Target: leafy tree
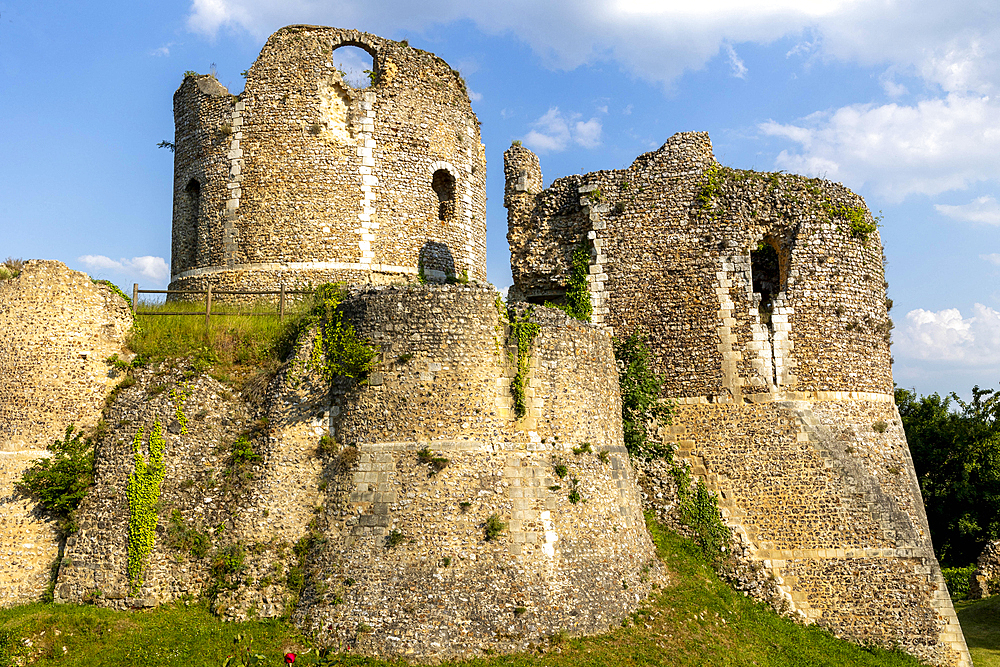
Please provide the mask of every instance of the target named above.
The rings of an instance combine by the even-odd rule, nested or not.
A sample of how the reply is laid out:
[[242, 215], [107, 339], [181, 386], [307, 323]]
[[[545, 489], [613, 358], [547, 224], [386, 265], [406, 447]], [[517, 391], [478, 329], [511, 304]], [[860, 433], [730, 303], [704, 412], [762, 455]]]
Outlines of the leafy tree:
[[961, 566], [974, 562], [988, 540], [1000, 538], [1000, 407], [1000, 392], [974, 386], [972, 402], [965, 402], [954, 393], [942, 398], [938, 393], [918, 397], [914, 391], [897, 388], [895, 394], [923, 496], [932, 538], [939, 560], [952, 566]]

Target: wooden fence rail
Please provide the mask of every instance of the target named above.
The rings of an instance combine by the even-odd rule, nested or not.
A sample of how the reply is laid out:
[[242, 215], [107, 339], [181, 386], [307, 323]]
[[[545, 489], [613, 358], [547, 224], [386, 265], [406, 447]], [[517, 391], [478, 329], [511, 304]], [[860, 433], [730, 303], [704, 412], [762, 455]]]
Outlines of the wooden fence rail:
[[[213, 315], [212, 311], [213, 295], [279, 295], [279, 301], [277, 315], [280, 322], [285, 317], [286, 295], [310, 295], [315, 292], [308, 290], [287, 290], [282, 283], [279, 290], [213, 290], [210, 284], [206, 290], [141, 290], [136, 282], [133, 286], [132, 310], [133, 318], [138, 314], [152, 316], [164, 315], [197, 316], [204, 316], [207, 328]], [[137, 311], [138, 299], [139, 294], [205, 294], [205, 311], [191, 312], [148, 312]], [[272, 313], [222, 313], [216, 312], [215, 317], [236, 316], [268, 316]]]

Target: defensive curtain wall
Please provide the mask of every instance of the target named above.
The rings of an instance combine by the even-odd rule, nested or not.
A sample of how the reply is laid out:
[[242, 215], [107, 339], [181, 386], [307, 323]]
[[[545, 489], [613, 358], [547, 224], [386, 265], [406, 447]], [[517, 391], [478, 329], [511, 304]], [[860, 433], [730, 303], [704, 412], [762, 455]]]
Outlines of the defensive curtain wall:
[[[540, 327], [531, 347], [526, 418], [517, 420], [511, 406], [512, 353], [506, 314], [493, 290], [482, 286], [377, 286], [353, 292], [343, 305], [358, 334], [379, 347], [378, 364], [364, 384], [326, 381], [309, 367], [313, 340], [303, 342], [299, 356], [273, 383], [267, 399], [265, 431], [256, 431], [253, 447], [263, 459], [238, 468], [229, 445], [252, 428], [253, 415], [210, 377], [184, 381], [182, 371], [140, 370], [137, 384], [121, 392], [108, 415], [109, 430], [98, 461], [97, 485], [80, 508], [80, 533], [70, 538], [56, 588], [57, 600], [78, 601], [100, 594], [99, 603], [120, 608], [158, 604], [186, 594], [213, 594], [217, 611], [232, 617], [280, 615], [293, 608], [293, 620], [323, 643], [369, 653], [429, 659], [525, 648], [556, 632], [591, 633], [607, 629], [637, 607], [659, 575], [632, 468], [622, 442], [617, 373], [610, 340], [603, 331], [551, 309], [538, 309], [530, 318]], [[129, 474], [135, 469], [134, 442], [146, 458], [155, 422], [161, 423], [164, 470], [155, 543], [146, 561], [141, 587], [132, 590], [128, 580]], [[211, 552], [200, 557], [171, 537], [193, 530], [208, 536]], [[217, 553], [244, 556], [239, 573], [219, 572]], [[150, 395], [151, 388], [165, 383], [169, 388]]]
[[886, 289], [880, 239], [864, 200], [839, 184], [796, 176], [727, 169], [715, 162], [707, 133], [677, 133], [660, 150], [640, 156], [629, 168], [561, 178], [544, 190], [537, 156], [517, 145], [505, 152], [506, 193], [515, 297], [538, 303], [563, 299], [575, 249], [584, 247], [589, 254], [588, 281], [596, 322], [618, 337], [645, 331], [658, 370], [666, 380], [663, 397], [677, 405], [671, 424], [660, 434], [717, 494], [725, 519], [749, 548], [750, 557], [773, 574], [791, 607], [808, 621], [823, 624], [842, 637], [902, 648], [935, 664], [968, 665], [971, 661], [932, 547], [918, 484], [893, 398]]
[[132, 325], [127, 303], [104, 285], [94, 284], [87, 275], [70, 270], [57, 261], [28, 261], [17, 279], [0, 282], [0, 469], [0, 606], [36, 601], [50, 584], [50, 569], [60, 553], [56, 527], [33, 500], [14, 487], [32, 461], [48, 454], [47, 448], [55, 438], [62, 438], [69, 423], [87, 429], [98, 423], [106, 394], [112, 384], [104, 359], [123, 350], [124, 337]]
[[[342, 281], [354, 284], [414, 281], [421, 267], [428, 278], [444, 280], [448, 275], [486, 280], [485, 151], [462, 77], [436, 55], [359, 31], [292, 25], [272, 35], [247, 73], [245, 91], [235, 97], [211, 75], [188, 75], [174, 96], [175, 156], [171, 290], [203, 288], [210, 281], [216, 288], [277, 289], [279, 283], [290, 285]], [[347, 83], [338, 69], [338, 47], [359, 46], [373, 57], [372, 86], [358, 90]]]

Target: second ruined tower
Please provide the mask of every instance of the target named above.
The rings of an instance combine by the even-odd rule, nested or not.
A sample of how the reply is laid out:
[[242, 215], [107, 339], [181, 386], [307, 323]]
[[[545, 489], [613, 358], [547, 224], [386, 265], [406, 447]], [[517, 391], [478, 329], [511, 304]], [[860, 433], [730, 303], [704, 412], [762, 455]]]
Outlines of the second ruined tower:
[[[188, 75], [174, 97], [176, 133], [171, 289], [196, 289], [210, 282], [217, 288], [274, 289], [280, 282], [288, 285], [334, 281], [377, 284], [413, 280], [422, 269], [427, 278], [443, 280], [450, 276], [486, 280], [485, 151], [462, 77], [435, 55], [360, 31], [292, 25], [273, 34], [247, 74], [246, 89], [235, 97], [211, 75]], [[372, 56], [371, 87], [352, 88], [337, 67], [337, 48], [358, 46]]]

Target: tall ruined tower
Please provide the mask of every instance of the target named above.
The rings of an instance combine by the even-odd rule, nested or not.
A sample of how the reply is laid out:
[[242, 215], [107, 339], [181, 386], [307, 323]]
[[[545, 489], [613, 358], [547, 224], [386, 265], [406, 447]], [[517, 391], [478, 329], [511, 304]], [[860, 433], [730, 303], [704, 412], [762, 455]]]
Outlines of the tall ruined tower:
[[665, 383], [663, 398], [676, 404], [672, 421], [660, 434], [717, 494], [725, 519], [743, 541], [746, 555], [774, 577], [791, 608], [807, 621], [823, 624], [839, 636], [901, 648], [939, 666], [972, 664], [933, 550], [918, 483], [894, 400], [889, 337], [891, 327], [879, 234], [863, 199], [839, 184], [796, 176], [727, 169], [716, 162], [706, 133], [676, 134], [657, 151], [640, 156], [629, 168], [560, 178], [544, 191], [537, 156], [516, 145], [505, 153], [506, 193], [515, 295], [530, 302], [558, 301], [565, 293], [574, 251], [582, 245], [590, 251], [588, 282], [596, 322], [618, 337], [642, 330]]
[[[443, 279], [450, 275], [486, 280], [485, 151], [462, 77], [435, 55], [363, 32], [311, 26], [291, 26], [272, 34], [248, 73], [244, 92], [234, 97], [212, 75], [188, 75], [174, 96], [175, 156], [171, 289], [193, 289], [211, 282], [215, 287], [275, 289], [279, 284], [337, 281], [382, 284], [415, 278], [421, 268], [429, 278]], [[336, 68], [338, 47], [357, 46], [373, 57], [372, 87], [355, 90]]]

